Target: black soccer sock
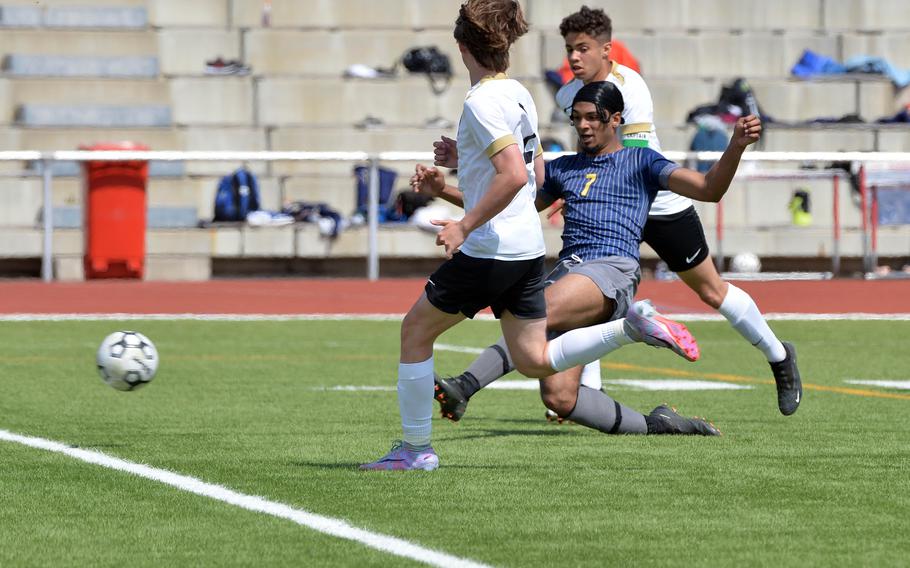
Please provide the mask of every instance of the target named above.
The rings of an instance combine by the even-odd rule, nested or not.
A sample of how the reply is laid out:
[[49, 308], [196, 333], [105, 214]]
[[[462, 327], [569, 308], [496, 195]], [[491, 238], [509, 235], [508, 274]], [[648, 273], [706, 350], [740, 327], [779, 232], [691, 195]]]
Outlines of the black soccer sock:
[[498, 342], [485, 349], [474, 361], [463, 374], [457, 377], [467, 396], [470, 396], [502, 376], [512, 371], [514, 367], [503, 338], [500, 338]]
[[579, 424], [610, 434], [644, 434], [648, 432], [645, 416], [617, 402], [601, 391], [592, 389], [584, 386], [580, 386], [575, 407], [566, 418]]
[[467, 398], [469, 398], [475, 393], [482, 388], [476, 378], [471, 373], [466, 371], [461, 376], [453, 377], [453, 381], [457, 383]]

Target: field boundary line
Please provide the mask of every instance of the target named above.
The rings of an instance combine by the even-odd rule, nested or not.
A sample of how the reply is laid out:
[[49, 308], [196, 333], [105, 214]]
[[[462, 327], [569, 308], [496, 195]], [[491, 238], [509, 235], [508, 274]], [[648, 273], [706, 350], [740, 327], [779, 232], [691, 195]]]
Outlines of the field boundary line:
[[[63, 321], [124, 321], [147, 320], [201, 321], [399, 321], [404, 317], [404, 313], [390, 314], [370, 313], [358, 314], [336, 313], [312, 314], [238, 314], [144, 313], [9, 313], [0, 315], [0, 322]], [[771, 321], [910, 321], [910, 313], [773, 313], [763, 314], [765, 319]], [[709, 321], [727, 321], [718, 313], [677, 313], [667, 312], [663, 314], [677, 320], [690, 322]], [[478, 314], [475, 319], [488, 321], [494, 319], [491, 314]]]
[[[722, 373], [707, 373], [668, 368], [643, 366], [634, 364], [602, 362], [602, 366], [609, 369], [629, 371], [637, 371], [665, 375], [712, 380], [771, 385], [775, 385], [775, 381], [739, 375]], [[910, 395], [906, 394], [875, 391], [866, 389], [821, 385], [803, 382], [802, 385], [805, 390], [813, 390], [872, 398], [879, 398], [903, 400], [910, 400]]]
[[[661, 375], [726, 382], [771, 385], [775, 385], [775, 380], [763, 379], [734, 374], [697, 372], [670, 368], [644, 366], [633, 364], [602, 361], [601, 366], [608, 369], [627, 371], [635, 371]], [[821, 385], [802, 382], [803, 388], [807, 390], [812, 390], [872, 398], [879, 398], [903, 400], [910, 400], [910, 395], [856, 388]], [[475, 354], [480, 353], [484, 349], [446, 344], [436, 344], [435, 349], [439, 350]]]
[[203, 481], [196, 478], [110, 456], [101, 452], [72, 447], [62, 443], [42, 438], [22, 435], [0, 429], [0, 440], [65, 455], [84, 462], [131, 474], [150, 480], [156, 481], [187, 492], [206, 497], [248, 510], [292, 521], [320, 533], [357, 542], [371, 548], [397, 556], [410, 559], [433, 566], [461, 568], [487, 568], [484, 564], [423, 547], [403, 539], [369, 531], [355, 527], [340, 519], [320, 515], [260, 497], [236, 492], [223, 486]]

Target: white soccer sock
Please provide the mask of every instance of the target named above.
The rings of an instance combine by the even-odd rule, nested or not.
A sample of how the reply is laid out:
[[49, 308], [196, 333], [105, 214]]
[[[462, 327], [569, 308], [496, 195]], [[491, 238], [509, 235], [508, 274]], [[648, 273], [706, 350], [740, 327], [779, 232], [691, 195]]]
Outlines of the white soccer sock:
[[764, 353], [769, 362], [779, 362], [786, 358], [786, 352], [783, 346], [768, 325], [754, 301], [746, 292], [729, 283], [727, 293], [720, 307], [719, 311], [744, 338]]
[[601, 369], [600, 360], [595, 360], [584, 366], [580, 380], [582, 385], [595, 390], [601, 390], [602, 386]]
[[433, 356], [425, 361], [417, 363], [400, 363], [398, 374], [398, 395], [404, 442], [418, 448], [429, 446], [431, 434], [434, 384], [433, 375]]
[[633, 339], [626, 335], [624, 328], [624, 318], [607, 323], [570, 331], [553, 340], [548, 343], [547, 354], [551, 367], [558, 371], [564, 371], [573, 367], [595, 361], [624, 345], [634, 343]]

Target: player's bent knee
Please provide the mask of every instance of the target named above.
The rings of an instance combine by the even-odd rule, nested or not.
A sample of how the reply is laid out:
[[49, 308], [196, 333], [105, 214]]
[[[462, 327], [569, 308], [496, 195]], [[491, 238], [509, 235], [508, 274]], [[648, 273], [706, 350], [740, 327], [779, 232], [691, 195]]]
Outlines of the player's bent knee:
[[562, 417], [567, 417], [574, 409], [577, 399], [578, 394], [560, 391], [553, 391], [549, 392], [542, 392], [541, 397], [543, 402], [546, 407], [557, 414]]

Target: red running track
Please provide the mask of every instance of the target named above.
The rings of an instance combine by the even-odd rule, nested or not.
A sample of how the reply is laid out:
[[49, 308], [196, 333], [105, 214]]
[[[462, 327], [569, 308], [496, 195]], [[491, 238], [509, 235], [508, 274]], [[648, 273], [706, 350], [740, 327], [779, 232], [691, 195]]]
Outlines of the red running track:
[[[405, 313], [423, 289], [424, 279], [389, 279], [373, 282], [356, 279], [238, 279], [197, 282], [152, 282], [105, 280], [75, 283], [46, 283], [29, 280], [0, 281], [0, 314], [118, 313], [245, 314]], [[764, 313], [910, 313], [910, 280], [845, 280], [822, 281], [737, 282], [737, 286], [750, 293]], [[651, 298], [657, 307], [667, 313], [708, 313], [712, 312], [681, 282], [644, 281], [641, 286], [637, 298]]]

